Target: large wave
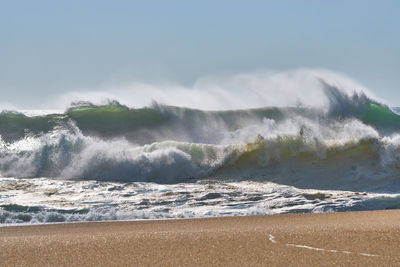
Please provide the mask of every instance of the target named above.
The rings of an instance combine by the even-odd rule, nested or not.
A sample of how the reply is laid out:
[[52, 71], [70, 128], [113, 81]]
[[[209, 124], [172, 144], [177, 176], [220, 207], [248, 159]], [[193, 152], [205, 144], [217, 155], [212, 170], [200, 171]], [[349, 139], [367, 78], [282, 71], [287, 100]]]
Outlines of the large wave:
[[320, 79], [322, 91], [330, 102], [325, 108], [303, 105], [292, 107], [271, 107], [241, 110], [209, 111], [155, 104], [149, 107], [134, 109], [113, 101], [105, 105], [95, 105], [88, 102], [75, 103], [62, 114], [52, 114], [37, 116], [28, 116], [17, 112], [3, 111], [0, 115], [0, 175], [4, 177], [58, 177], [70, 179], [88, 179], [115, 181], [149, 181], [161, 183], [174, 183], [199, 179], [258, 180], [309, 188], [385, 191], [398, 190], [400, 185], [397, 178], [399, 174], [400, 128], [400, 117], [387, 106], [376, 101], [359, 92], [350, 94]]

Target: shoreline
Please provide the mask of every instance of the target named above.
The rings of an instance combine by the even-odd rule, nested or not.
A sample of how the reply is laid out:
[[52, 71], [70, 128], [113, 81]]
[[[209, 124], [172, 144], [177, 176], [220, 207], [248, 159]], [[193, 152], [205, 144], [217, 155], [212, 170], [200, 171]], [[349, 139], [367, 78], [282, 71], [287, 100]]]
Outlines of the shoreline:
[[[273, 214], [251, 215], [234, 215], [220, 216], [198, 217], [177, 218], [143, 219], [112, 220], [85, 221], [52, 222], [38, 223], [24, 223], [4, 224], [0, 224], [0, 228], [23, 227], [31, 227], [53, 225], [59, 225], [94, 224], [99, 224], [106, 223], [104, 224], [129, 223], [137, 223], [146, 222], [153, 223], [151, 222], [170, 221], [179, 221], [184, 220], [191, 221], [202, 220], [217, 219], [215, 220], [224, 219], [250, 217], [257, 218], [257, 217], [284, 216], [291, 216], [295, 215], [299, 216], [304, 215], [313, 215], [330, 214], [353, 213], [383, 212], [397, 211], [397, 209], [388, 209], [386, 210], [370, 210], [348, 211], [322, 212], [318, 212], [313, 213], [309, 212], [299, 213], [279, 213]], [[1, 230], [0, 232], [0, 238], [1, 236]]]
[[26, 225], [0, 226], [0, 262], [7, 266], [16, 265], [124, 265], [160, 265], [164, 266], [189, 265], [317, 265], [359, 265], [363, 264], [374, 265], [391, 265], [400, 262], [400, 224], [400, 210], [385, 210], [381, 211], [368, 211], [312, 214], [286, 214], [255, 216], [217, 217], [185, 219], [84, 222]]

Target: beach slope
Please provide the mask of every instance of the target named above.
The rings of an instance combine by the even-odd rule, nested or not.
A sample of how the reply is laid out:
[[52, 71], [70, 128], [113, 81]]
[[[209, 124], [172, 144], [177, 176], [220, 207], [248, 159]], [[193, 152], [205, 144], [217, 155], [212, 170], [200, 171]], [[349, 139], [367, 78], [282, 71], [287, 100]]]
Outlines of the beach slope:
[[116, 265], [188, 266], [210, 265], [219, 266], [243, 266], [256, 265], [273, 266], [294, 265], [298, 266], [321, 265], [395, 265], [400, 263], [400, 210], [376, 211], [317, 214], [298, 214], [263, 216], [234, 217], [149, 221], [76, 223], [44, 225], [0, 227], [0, 265], [9, 266], [56, 265], [83, 266]]

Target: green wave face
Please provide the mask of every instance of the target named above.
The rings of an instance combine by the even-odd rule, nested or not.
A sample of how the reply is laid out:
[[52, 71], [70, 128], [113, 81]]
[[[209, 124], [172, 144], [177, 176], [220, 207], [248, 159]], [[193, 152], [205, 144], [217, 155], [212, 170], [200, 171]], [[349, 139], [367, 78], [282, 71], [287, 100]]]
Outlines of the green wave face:
[[66, 114], [71, 119], [76, 122], [77, 125], [81, 131], [91, 134], [99, 135], [103, 137], [111, 137], [122, 136], [126, 134], [132, 134], [142, 129], [150, 130], [161, 126], [168, 120], [162, 114], [151, 108], [131, 109], [125, 106], [117, 104], [109, 104], [111, 105], [99, 106], [88, 105], [69, 109]]
[[375, 103], [371, 103], [369, 108], [366, 113], [362, 118], [362, 121], [365, 123], [382, 130], [400, 130], [400, 116], [392, 111], [390, 108], [384, 105]]
[[23, 138], [28, 134], [37, 135], [50, 132], [58, 127], [67, 127], [72, 121], [84, 135], [95, 136], [105, 139], [112, 138], [125, 138], [135, 143], [145, 145], [153, 142], [169, 140], [218, 144], [218, 140], [222, 138], [218, 132], [225, 131], [234, 132], [251, 125], [262, 124], [265, 119], [270, 119], [278, 123], [296, 117], [300, 117], [313, 120], [335, 120], [339, 118], [359, 118], [362, 122], [371, 126], [384, 134], [400, 130], [400, 116], [394, 113], [391, 109], [384, 105], [376, 103], [370, 103], [363, 113], [346, 114], [338, 112], [331, 116], [324, 114], [317, 110], [309, 108], [263, 108], [244, 110], [214, 111], [206, 111], [166, 106], [157, 106], [134, 109], [115, 102], [107, 105], [99, 106], [88, 104], [82, 104], [70, 108], [65, 113], [31, 117], [15, 112], [4, 112], [0, 114], [0, 134], [4, 141], [11, 142]]
[[4, 112], [0, 114], [0, 134], [3, 139], [10, 142], [17, 140], [25, 136], [26, 133], [35, 134], [45, 133], [54, 129], [58, 123], [59, 115], [49, 115], [45, 116], [29, 117], [19, 113], [11, 112]]
[[123, 137], [137, 144], [147, 144], [152, 142], [169, 140], [218, 144], [218, 132], [223, 130], [233, 132], [255, 124], [261, 124], [266, 119], [270, 119], [278, 123], [296, 117], [300, 117], [316, 121], [333, 120], [347, 118], [358, 118], [364, 123], [369, 125], [386, 134], [391, 132], [400, 130], [400, 116], [396, 114], [387, 106], [373, 102], [369, 103], [362, 113], [358, 112], [337, 111], [334, 115], [324, 114], [320, 111], [310, 108], [263, 108], [244, 110], [208, 111], [166, 106], [155, 106], [136, 109], [128, 107], [115, 102], [106, 105], [98, 106], [90, 104], [82, 104], [70, 108], [65, 113], [31, 117], [15, 112], [4, 112], [0, 114], [0, 134], [4, 140], [11, 142], [22, 138], [28, 134], [36, 135], [49, 132], [60, 126], [65, 127], [72, 121], [84, 135], [92, 135], [106, 139]]
[[211, 139], [215, 139], [210, 143], [216, 143], [216, 137], [210, 138], [222, 129], [229, 131], [235, 131], [251, 124], [259, 124], [266, 118], [281, 121], [287, 118], [287, 114], [301, 114], [305, 116], [312, 114], [309, 110], [297, 108], [265, 108], [245, 110], [215, 111], [207, 111], [176, 107], [164, 106], [157, 106], [134, 109], [115, 102], [107, 105], [98, 106], [86, 103], [71, 107], [63, 114], [55, 114], [31, 117], [15, 112], [4, 112], [0, 114], [0, 134], [5, 141], [10, 142], [23, 138], [28, 134], [37, 135], [50, 132], [58, 127], [69, 127], [70, 122], [74, 123], [84, 135], [96, 136], [105, 139], [123, 137], [135, 143], [145, 145], [153, 142], [169, 140], [194, 142], [198, 140], [203, 143], [207, 143]]

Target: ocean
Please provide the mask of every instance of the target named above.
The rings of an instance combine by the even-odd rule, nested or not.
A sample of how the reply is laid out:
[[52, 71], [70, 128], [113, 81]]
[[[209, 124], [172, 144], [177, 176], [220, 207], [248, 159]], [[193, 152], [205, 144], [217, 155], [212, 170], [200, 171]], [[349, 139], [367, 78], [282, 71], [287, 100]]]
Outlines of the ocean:
[[348, 94], [333, 86], [324, 83], [323, 91], [330, 104], [323, 109], [309, 105], [270, 107], [247, 109], [211, 111], [164, 105], [156, 103], [144, 108], [132, 108], [113, 101], [101, 106], [86, 102], [73, 103], [66, 111], [3, 111], [0, 116], [0, 223], [4, 225], [18, 224], [115, 220], [130, 220], [297, 213], [389, 209], [400, 208], [400, 120], [399, 109], [392, 108], [361, 93]]

